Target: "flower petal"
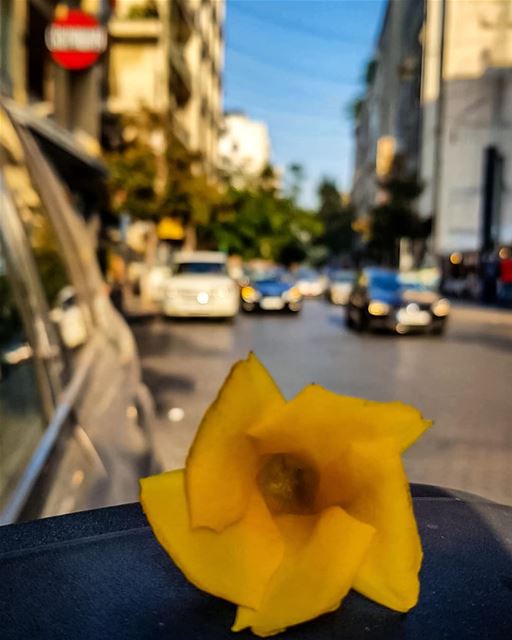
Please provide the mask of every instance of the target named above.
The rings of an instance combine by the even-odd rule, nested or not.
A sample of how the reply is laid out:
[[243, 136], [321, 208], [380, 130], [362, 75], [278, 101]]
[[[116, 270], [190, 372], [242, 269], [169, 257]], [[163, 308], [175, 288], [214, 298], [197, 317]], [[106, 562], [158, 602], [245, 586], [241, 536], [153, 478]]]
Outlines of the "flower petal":
[[241, 520], [219, 533], [207, 528], [190, 528], [185, 490], [184, 472], [179, 470], [141, 479], [141, 504], [158, 540], [190, 582], [205, 591], [238, 604], [254, 607], [259, 606], [265, 589], [283, 556], [283, 546], [280, 533], [258, 492], [252, 492], [245, 515]]
[[355, 444], [347, 461], [347, 474], [357, 486], [357, 491], [346, 508], [350, 515], [374, 527], [376, 532], [364, 561], [358, 571], [354, 583], [354, 588], [364, 595], [386, 606], [401, 612], [407, 611], [417, 603], [419, 592], [419, 581], [418, 576], [422, 559], [422, 548], [413, 511], [408, 481], [401, 461], [392, 444], [385, 445], [377, 443], [369, 445]]
[[382, 438], [393, 439], [399, 452], [405, 450], [431, 425], [430, 421], [424, 420], [417, 409], [399, 402], [382, 403], [339, 395], [324, 389], [317, 385], [309, 385], [292, 400], [266, 420], [259, 422], [248, 431], [258, 442], [258, 447], [262, 453], [276, 453], [291, 450], [304, 455], [309, 454], [320, 467], [325, 463], [326, 457], [335, 457], [354, 441], [370, 441]]
[[245, 434], [249, 426], [285, 404], [285, 400], [268, 372], [252, 352], [246, 360], [238, 362], [232, 369], [216, 399], [206, 413], [199, 428], [186, 462], [186, 483], [192, 526], [208, 526], [218, 531], [235, 522], [244, 514], [250, 494], [254, 486], [257, 469], [257, 454], [252, 443]]
[[332, 507], [315, 516], [283, 515], [276, 518], [285, 542], [285, 551], [283, 561], [269, 582], [263, 601], [257, 610], [240, 606], [232, 630], [238, 631], [250, 626], [258, 636], [273, 635], [289, 626], [300, 623], [337, 608], [351, 587], [354, 576], [367, 550], [374, 533], [374, 529], [351, 517], [340, 508]]

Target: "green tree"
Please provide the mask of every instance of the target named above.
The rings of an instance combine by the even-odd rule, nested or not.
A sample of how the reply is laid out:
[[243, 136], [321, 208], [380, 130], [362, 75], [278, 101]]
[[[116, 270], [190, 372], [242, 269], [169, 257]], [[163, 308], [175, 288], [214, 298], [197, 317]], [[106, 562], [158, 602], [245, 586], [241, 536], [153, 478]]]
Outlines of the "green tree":
[[415, 202], [423, 189], [423, 185], [414, 174], [406, 171], [403, 159], [398, 155], [395, 160], [390, 174], [378, 183], [384, 197], [382, 203], [374, 207], [370, 216], [370, 225], [371, 231], [369, 245], [369, 250], [380, 263], [394, 267], [398, 266], [399, 256], [399, 245], [401, 237], [416, 240], [424, 240], [430, 234], [430, 221], [421, 220], [415, 208]]
[[304, 169], [302, 165], [298, 163], [293, 163], [288, 166], [286, 178], [287, 186], [287, 195], [293, 202], [297, 203], [301, 193], [305, 175]]
[[263, 258], [275, 261], [288, 263], [303, 259], [315, 240], [322, 231], [322, 225], [315, 215], [298, 207], [292, 198], [279, 195], [276, 186], [275, 172], [270, 166], [263, 171], [255, 189], [236, 189], [231, 187], [224, 198], [215, 208], [209, 223], [198, 228], [198, 236], [201, 246], [209, 247], [213, 246], [240, 256], [245, 259]]
[[324, 233], [318, 242], [326, 246], [328, 256], [332, 258], [349, 253], [353, 250], [354, 236], [352, 225], [354, 218], [354, 211], [352, 205], [343, 202], [335, 182], [331, 179], [325, 178], [320, 184], [317, 191], [320, 203], [318, 211], [318, 216], [324, 226]]
[[[121, 150], [104, 155], [110, 172], [109, 184], [111, 196], [111, 206], [115, 213], [129, 213], [133, 218], [157, 220], [163, 217], [170, 217], [179, 220], [186, 228], [191, 247], [195, 247], [195, 229], [197, 225], [207, 225], [215, 209], [222, 203], [223, 195], [219, 185], [205, 175], [200, 154], [188, 151], [175, 138], [171, 129], [161, 117], [146, 110], [142, 110], [138, 117], [123, 123], [135, 133], [130, 142], [125, 144]], [[157, 149], [151, 143], [156, 131], [162, 139], [161, 148]]]
[[155, 188], [157, 172], [157, 162], [151, 147], [143, 142], [136, 141], [122, 150], [107, 154], [105, 158], [109, 171], [108, 185], [111, 196], [111, 205], [115, 213], [127, 212], [137, 218], [154, 218], [158, 213], [158, 200]]

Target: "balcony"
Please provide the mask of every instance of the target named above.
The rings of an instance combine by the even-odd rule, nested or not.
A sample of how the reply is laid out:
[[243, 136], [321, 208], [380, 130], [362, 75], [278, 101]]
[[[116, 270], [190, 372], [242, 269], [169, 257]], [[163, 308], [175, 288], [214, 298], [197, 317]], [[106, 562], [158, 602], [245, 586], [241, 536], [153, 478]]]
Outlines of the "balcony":
[[171, 27], [173, 31], [173, 36], [176, 42], [183, 45], [188, 41], [195, 27], [195, 21], [193, 12], [188, 5], [187, 0], [174, 0], [171, 13]]
[[182, 107], [186, 105], [191, 96], [192, 84], [191, 74], [181, 49], [175, 45], [171, 43], [170, 52], [170, 64], [171, 68], [170, 89], [176, 99], [177, 106]]
[[126, 40], [130, 40], [138, 42], [152, 42], [156, 41], [160, 38], [162, 30], [162, 25], [160, 19], [144, 19], [114, 18], [109, 23], [109, 33], [112, 38], [117, 41]]
[[171, 122], [172, 134], [175, 140], [181, 144], [184, 149], [188, 149], [190, 144], [190, 135], [188, 130], [180, 120], [175, 112], [171, 112]]

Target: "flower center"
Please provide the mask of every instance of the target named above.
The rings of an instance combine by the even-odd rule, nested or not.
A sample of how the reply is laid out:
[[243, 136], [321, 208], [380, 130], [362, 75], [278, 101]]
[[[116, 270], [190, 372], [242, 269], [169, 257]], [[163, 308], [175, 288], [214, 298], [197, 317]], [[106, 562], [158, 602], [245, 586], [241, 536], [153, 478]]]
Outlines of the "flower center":
[[318, 473], [304, 460], [298, 456], [291, 454], [274, 454], [264, 458], [257, 477], [257, 483], [268, 507], [272, 513], [286, 513], [297, 514], [312, 513], [316, 491], [318, 484]]

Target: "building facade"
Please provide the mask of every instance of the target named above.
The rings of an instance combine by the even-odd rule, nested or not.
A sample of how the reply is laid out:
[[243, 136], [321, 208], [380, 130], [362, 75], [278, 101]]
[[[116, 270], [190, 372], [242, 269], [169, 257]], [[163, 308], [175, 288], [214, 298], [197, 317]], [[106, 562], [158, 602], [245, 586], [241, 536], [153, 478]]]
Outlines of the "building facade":
[[106, 102], [106, 116], [128, 116], [139, 113], [144, 109], [161, 116], [170, 124], [175, 138], [187, 149], [199, 155], [203, 170], [209, 175], [214, 176], [217, 168], [217, 148], [222, 116], [222, 75], [224, 48], [223, 39], [224, 0], [118, 0], [109, 27], [111, 41], [108, 57], [108, 88]]
[[101, 123], [101, 91], [103, 72], [103, 59], [77, 72], [56, 64], [51, 57], [46, 39], [48, 27], [55, 18], [64, 19], [70, 11], [77, 9], [85, 10], [96, 18], [103, 29], [109, 18], [111, 5], [110, 0], [68, 0], [64, 3], [57, 0], [0, 0], [1, 25], [0, 38], [0, 93], [14, 99], [17, 103], [29, 106], [37, 116], [48, 116], [71, 133], [76, 134], [92, 153], [98, 154]]
[[512, 0], [491, 0], [481, 3], [464, 0], [428, 0], [426, 8], [425, 39], [425, 71], [422, 84], [421, 105], [423, 122], [421, 160], [421, 174], [427, 186], [420, 200], [420, 210], [425, 216], [434, 213], [434, 245], [438, 255], [447, 256], [453, 252], [472, 253], [492, 251], [512, 244]]
[[[65, 3], [54, 0], [0, 0], [0, 92], [3, 98], [7, 98], [10, 109], [30, 130], [65, 182], [79, 210], [86, 219], [95, 219], [103, 209], [107, 197], [105, 181], [106, 169], [100, 158], [101, 151], [100, 144], [102, 92], [102, 82], [104, 71], [104, 57], [98, 54], [97, 61], [77, 71], [58, 64], [52, 57], [47, 42], [48, 27], [57, 19], [66, 21], [76, 9], [85, 10], [95, 18], [95, 35], [103, 36], [106, 47], [106, 24], [110, 14], [111, 0], [69, 0]], [[82, 55], [78, 49], [71, 52]]]
[[367, 67], [365, 93], [355, 106], [355, 124], [356, 152], [352, 194], [352, 200], [360, 216], [364, 218], [380, 198], [378, 182], [390, 169], [394, 158], [398, 153], [404, 160], [408, 173], [415, 173], [418, 169], [418, 161], [421, 131], [419, 101], [422, 66], [422, 53], [420, 38], [423, 21], [423, 0], [391, 0], [386, 7], [382, 26], [374, 54]]
[[219, 167], [231, 180], [234, 186], [241, 187], [248, 186], [258, 179], [270, 162], [270, 152], [271, 148], [268, 128], [266, 124], [252, 119], [241, 112], [229, 112], [224, 115], [222, 132], [219, 142]]
[[426, 187], [417, 202], [420, 216], [433, 219], [432, 248], [437, 256], [446, 257], [454, 252], [479, 254], [512, 245], [512, 0], [490, 0], [483, 2], [468, 0], [389, 0], [375, 54], [369, 69], [365, 94], [357, 106], [356, 127], [356, 154], [352, 198], [360, 216], [365, 216], [379, 198], [378, 180], [392, 164], [393, 157], [400, 153], [409, 172], [417, 175]]

